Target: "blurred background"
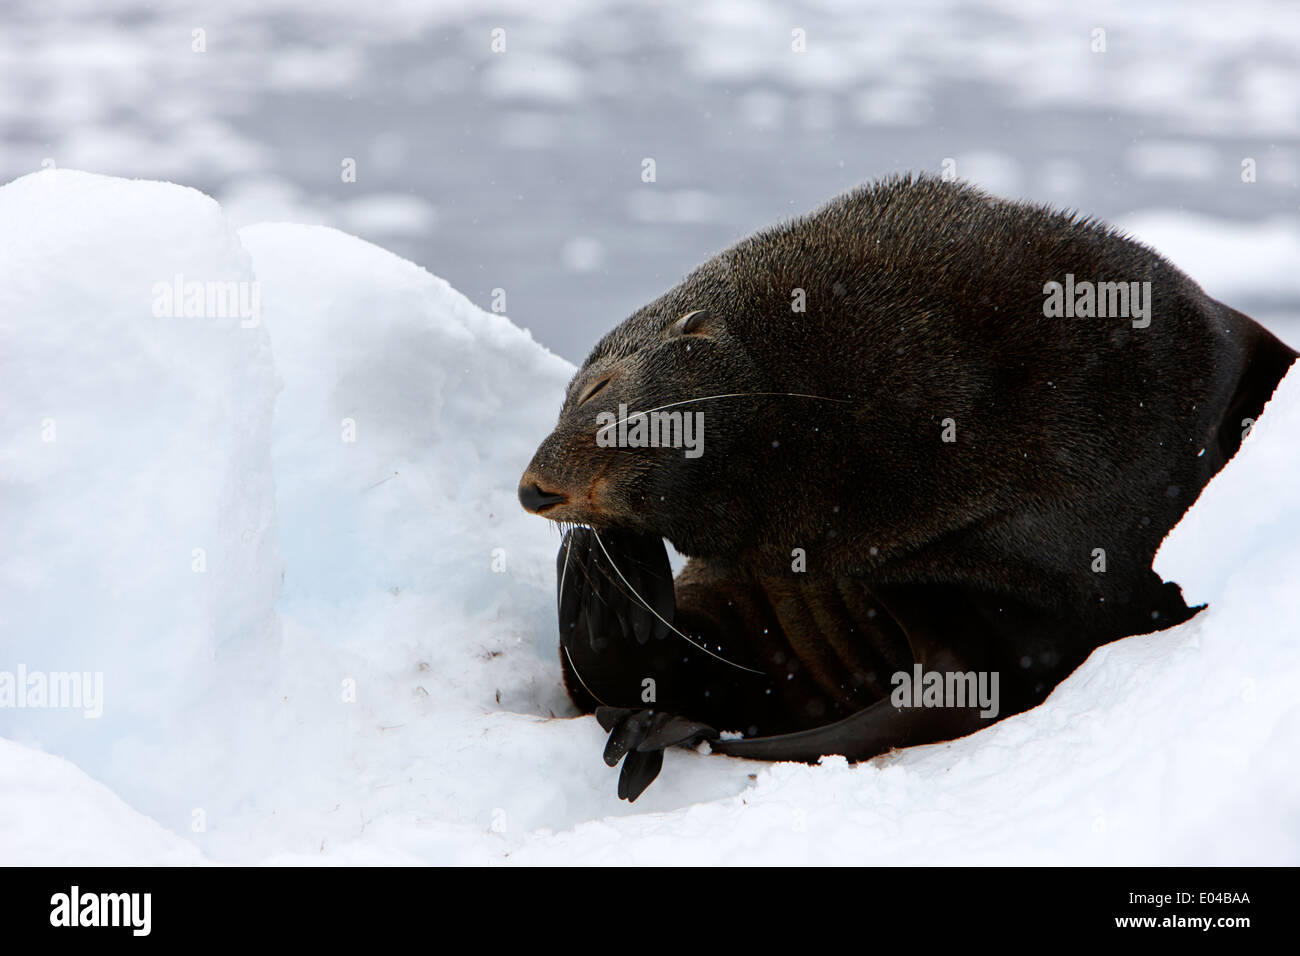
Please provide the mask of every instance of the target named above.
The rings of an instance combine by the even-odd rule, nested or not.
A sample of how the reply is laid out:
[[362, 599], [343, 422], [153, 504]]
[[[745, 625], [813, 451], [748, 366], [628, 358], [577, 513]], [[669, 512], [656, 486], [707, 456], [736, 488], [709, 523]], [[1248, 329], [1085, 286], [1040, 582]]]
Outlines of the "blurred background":
[[[578, 363], [602, 332], [675, 283], [704, 258], [757, 228], [814, 208], [854, 184], [897, 171], [954, 169], [998, 194], [1047, 202], [1117, 222], [1157, 246], [1215, 295], [1300, 343], [1300, 7], [1291, 2], [1041, 4], [1024, 0], [882, 3], [683, 0], [622, 4], [569, 0], [449, 0], [360, 3], [349, 0], [229, 0], [207, 3], [125, 0], [5, 0], [0, 17], [0, 179], [9, 180], [48, 165], [185, 183], [217, 197], [236, 226], [269, 219], [322, 223], [364, 237], [426, 267], [486, 309], [504, 289], [504, 311], [552, 350]], [[641, 179], [646, 158], [655, 162], [655, 182]]]

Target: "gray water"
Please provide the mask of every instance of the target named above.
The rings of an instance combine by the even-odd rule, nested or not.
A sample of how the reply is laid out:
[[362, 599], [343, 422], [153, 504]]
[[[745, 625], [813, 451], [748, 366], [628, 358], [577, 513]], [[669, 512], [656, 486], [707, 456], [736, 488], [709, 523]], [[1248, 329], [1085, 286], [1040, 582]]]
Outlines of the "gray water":
[[[264, 6], [73, 4], [61, 16], [34, 2], [6, 8], [0, 170], [6, 180], [38, 167], [43, 157], [105, 173], [173, 179], [227, 200], [252, 185], [288, 184], [299, 207], [427, 267], [486, 309], [504, 289], [508, 315], [557, 353], [578, 362], [602, 332], [676, 282], [704, 258], [759, 227], [814, 208], [849, 186], [900, 170], [939, 170], [944, 159], [999, 194], [1045, 201], [1109, 220], [1143, 208], [1188, 209], [1243, 222], [1297, 212], [1300, 123], [1287, 96], [1261, 107], [1259, 90], [1233, 78], [1263, 62], [1282, 80], [1296, 74], [1295, 13], [1252, 6], [1235, 15], [1261, 19], [1236, 45], [1198, 38], [1215, 25], [1184, 26], [1181, 42], [1157, 22], [1126, 22], [1114, 8], [1109, 70], [1133, 75], [1131, 104], [1124, 83], [1086, 75], [1099, 60], [1078, 59], [1078, 83], [1095, 91], [1034, 103], [1036, 84], [1071, 84], [1071, 72], [1055, 72], [1053, 50], [1087, 44], [1086, 19], [1061, 24], [1025, 4], [933, 4], [903, 25], [877, 7], [812, 3], [768, 4], [568, 7], [522, 13], [516, 5], [468, 5], [377, 27], [332, 5], [282, 2]], [[434, 215], [415, 229], [339, 219], [344, 203], [371, 193], [409, 197]], [[1210, 70], [1209, 89], [1228, 92], [1202, 115], [1174, 89], [1153, 99], [1148, 83]], [[810, 80], [789, 66], [789, 23], [809, 23], [809, 62], [832, 63], [828, 78]], [[1251, 314], [1300, 315], [1294, 288], [1262, 288], [1234, 306]], [[1243, 155], [1282, 171], [1241, 189], [1238, 164]], [[1007, 74], [980, 62], [1027, 50], [1029, 66]], [[753, 63], [732, 70], [726, 63], [746, 56], [752, 35], [772, 46]], [[1168, 17], [1210, 16], [1202, 5], [1155, 5]], [[194, 23], [209, 23], [206, 53], [186, 50]], [[490, 51], [491, 30], [503, 24], [509, 44], [504, 54]], [[292, 51], [308, 51], [297, 78], [283, 76]], [[357, 182], [341, 182], [340, 157], [356, 158]], [[640, 180], [645, 156], [656, 160], [656, 183]], [[857, 56], [849, 40], [892, 52]], [[502, 71], [511, 56], [540, 65]], [[1157, 162], [1141, 161], [1146, 144], [1158, 147]], [[80, 52], [60, 59], [56, 51], [69, 42]]]

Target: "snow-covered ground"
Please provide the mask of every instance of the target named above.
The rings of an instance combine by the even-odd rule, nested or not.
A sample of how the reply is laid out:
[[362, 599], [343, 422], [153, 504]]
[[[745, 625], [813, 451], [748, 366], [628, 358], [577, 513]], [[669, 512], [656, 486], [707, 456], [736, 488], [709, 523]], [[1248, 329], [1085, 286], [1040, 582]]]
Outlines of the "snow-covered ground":
[[[959, 862], [1300, 863], [1300, 774], [1290, 762], [1300, 738], [1300, 590], [1295, 587], [1300, 560], [1300, 376], [1290, 375], [1242, 450], [1165, 544], [1157, 567], [1210, 609], [1182, 627], [1102, 648], [1039, 708], [955, 743], [919, 748], [860, 765], [767, 765], [679, 751], [668, 754], [663, 775], [634, 806], [619, 802], [594, 719], [574, 719], [559, 682], [553, 602], [556, 531], [517, 507], [515, 481], [554, 419], [571, 368], [502, 316], [482, 312], [439, 278], [375, 246], [322, 226], [256, 224], [234, 231], [217, 203], [190, 188], [60, 170], [26, 176], [0, 189], [0, 673], [102, 675], [102, 694], [76, 707], [0, 706], [0, 863], [406, 863]], [[1130, 226], [1159, 247], [1163, 228], [1192, 255], [1214, 251], [1206, 280], [1292, 287], [1294, 257], [1264, 254], [1296, 239], [1295, 222], [1282, 220], [1225, 243], [1219, 221], [1152, 211], [1133, 215]], [[226, 317], [167, 312], [167, 288], [229, 281], [250, 308]]]

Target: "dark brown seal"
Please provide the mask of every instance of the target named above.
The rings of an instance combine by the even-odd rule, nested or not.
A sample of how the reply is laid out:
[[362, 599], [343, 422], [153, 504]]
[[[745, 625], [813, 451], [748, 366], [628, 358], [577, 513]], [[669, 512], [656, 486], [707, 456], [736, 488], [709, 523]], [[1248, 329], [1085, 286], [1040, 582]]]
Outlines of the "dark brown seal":
[[[518, 492], [525, 508], [576, 528], [563, 540], [559, 561], [562, 662], [571, 697], [613, 731], [606, 759], [628, 755], [619, 792], [634, 798], [654, 777], [665, 745], [713, 737], [713, 751], [769, 759], [813, 760], [831, 752], [861, 760], [895, 747], [951, 738], [1035, 705], [1101, 643], [1178, 624], [1195, 612], [1151, 568], [1159, 543], [1236, 448], [1297, 354], [1252, 320], [1213, 299], [1157, 253], [1100, 223], [928, 177], [903, 177], [856, 189], [809, 215], [758, 233], [715, 257], [602, 338], [573, 379], [556, 428], [529, 465]], [[702, 415], [699, 448], [651, 447], [628, 430], [659, 415], [658, 437], [685, 438], [672, 413]], [[692, 559], [673, 584], [661, 539]], [[996, 706], [977, 700], [968, 675], [996, 686]], [[939, 674], [940, 697], [925, 700], [918, 685]], [[718, 740], [714, 729], [742, 732], [744, 739]]]

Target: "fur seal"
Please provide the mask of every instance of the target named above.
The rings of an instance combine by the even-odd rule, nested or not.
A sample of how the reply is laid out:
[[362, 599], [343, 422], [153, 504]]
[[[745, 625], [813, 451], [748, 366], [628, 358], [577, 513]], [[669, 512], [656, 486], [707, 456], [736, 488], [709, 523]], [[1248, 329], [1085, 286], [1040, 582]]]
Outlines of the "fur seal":
[[[958, 737], [1037, 704], [1100, 644], [1182, 623], [1197, 611], [1151, 569], [1157, 546], [1239, 444], [1297, 354], [1250, 318], [1217, 301], [1157, 253], [1100, 222], [1029, 203], [1001, 200], [965, 184], [910, 174], [859, 187], [812, 213], [759, 232], [708, 261], [600, 339], [570, 384], [556, 429], [542, 443], [518, 486], [523, 507], [568, 527], [557, 562], [561, 664], [572, 700], [611, 732], [604, 758], [612, 767], [625, 757], [619, 795], [633, 800], [659, 772], [664, 747], [710, 739], [713, 752], [770, 760], [867, 759], [886, 750]], [[676, 412], [700, 425], [700, 452], [628, 436], [626, 430]], [[690, 560], [674, 583], [663, 544], [665, 537]], [[682, 426], [669, 418], [660, 435], [682, 439]]]

